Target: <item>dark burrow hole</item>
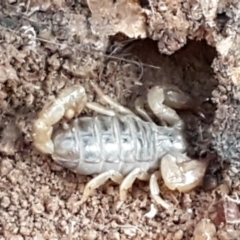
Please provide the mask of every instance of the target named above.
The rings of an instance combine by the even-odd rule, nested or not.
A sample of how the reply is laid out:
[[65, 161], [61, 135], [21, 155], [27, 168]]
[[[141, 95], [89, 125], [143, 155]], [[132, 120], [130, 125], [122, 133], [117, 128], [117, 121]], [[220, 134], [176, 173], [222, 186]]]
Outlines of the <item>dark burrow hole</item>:
[[[153, 86], [158, 85], [168, 85], [176, 86], [181, 90], [185, 92], [191, 96], [193, 100], [193, 111], [178, 111], [179, 114], [184, 121], [186, 129], [185, 130], [186, 138], [189, 144], [188, 154], [192, 157], [197, 157], [199, 158], [202, 153], [211, 153], [212, 157], [214, 153], [211, 147], [211, 132], [210, 127], [213, 121], [216, 106], [207, 99], [211, 99], [212, 91], [216, 88], [218, 83], [214, 75], [213, 69], [211, 67], [213, 61], [217, 54], [215, 49], [211, 47], [204, 41], [190, 41], [181, 49], [171, 56], [161, 54], [158, 49], [157, 42], [150, 39], [133, 41], [125, 45], [115, 56], [134, 56], [136, 61], [138, 60], [143, 63], [142, 86], [134, 86], [127, 102], [131, 105], [138, 96], [146, 96], [147, 90]], [[205, 119], [201, 118], [198, 114], [194, 114], [194, 110], [199, 106], [200, 106], [205, 116]]]

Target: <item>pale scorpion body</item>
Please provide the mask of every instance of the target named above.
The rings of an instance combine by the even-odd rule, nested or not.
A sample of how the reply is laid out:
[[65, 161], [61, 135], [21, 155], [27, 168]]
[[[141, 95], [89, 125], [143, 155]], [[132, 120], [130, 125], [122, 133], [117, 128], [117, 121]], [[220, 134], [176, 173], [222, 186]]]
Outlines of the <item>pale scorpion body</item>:
[[[33, 126], [33, 136], [35, 147], [43, 153], [50, 154], [55, 162], [73, 171], [82, 175], [98, 175], [86, 185], [81, 202], [85, 202], [91, 194], [93, 190], [103, 184], [110, 179], [120, 185], [120, 200], [124, 201], [127, 197], [127, 192], [137, 178], [146, 181], [150, 179], [150, 190], [154, 199], [165, 208], [169, 208], [171, 206], [159, 196], [160, 192], [157, 181], [161, 175], [167, 187], [172, 190], [176, 189], [182, 192], [187, 192], [194, 188], [200, 184], [204, 175], [206, 168], [206, 162], [190, 159], [185, 155], [187, 144], [182, 133], [184, 125], [182, 121], [175, 111], [171, 107], [181, 109], [188, 108], [190, 103], [191, 99], [183, 94], [182, 92], [156, 86], [149, 91], [147, 97], [149, 107], [162, 123], [166, 123], [171, 126], [159, 126], [154, 123], [143, 108], [144, 102], [142, 98], [137, 99], [136, 104], [136, 109], [140, 115], [145, 119], [143, 120], [132, 112], [104, 94], [96, 85], [92, 83], [93, 87], [100, 97], [107, 103], [112, 106], [116, 110], [107, 109], [96, 103], [88, 102], [84, 88], [81, 86], [74, 86], [67, 88], [54, 100], [43, 108]], [[91, 117], [81, 117], [70, 121], [66, 130], [61, 127], [53, 131], [53, 125], [65, 116], [68, 120], [72, 119], [75, 115], [80, 114], [84, 107], [97, 111], [99, 115]]]

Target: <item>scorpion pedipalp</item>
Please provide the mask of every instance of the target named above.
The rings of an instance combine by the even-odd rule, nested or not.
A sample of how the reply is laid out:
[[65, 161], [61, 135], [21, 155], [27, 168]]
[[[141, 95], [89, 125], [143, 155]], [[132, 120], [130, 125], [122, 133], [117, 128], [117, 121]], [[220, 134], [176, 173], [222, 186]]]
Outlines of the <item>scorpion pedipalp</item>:
[[[147, 100], [150, 108], [162, 123], [162, 124], [166, 124], [167, 123], [177, 129], [182, 130], [184, 124], [183, 122], [175, 110], [166, 104], [164, 104], [164, 102], [166, 98], [165, 93], [165, 89], [161, 87], [157, 86], [156, 86], [149, 90], [149, 91], [147, 95]], [[171, 101], [166, 103], [171, 103]]]
[[205, 174], [206, 169], [208, 165], [208, 161], [204, 160], [200, 160], [192, 159], [188, 158], [185, 154], [178, 154], [180, 153], [172, 155], [167, 153], [162, 159], [161, 162], [161, 175], [163, 179], [166, 186], [171, 190], [177, 190], [181, 192], [188, 192], [200, 185]]
[[208, 165], [208, 161], [204, 160], [204, 161], [197, 160], [188, 158], [185, 154], [177, 153], [173, 155], [171, 154], [167, 154], [161, 159], [160, 170], [152, 174], [150, 180], [150, 188], [151, 194], [154, 200], [165, 209], [169, 209], [174, 206], [161, 198], [160, 194], [160, 190], [158, 184], [158, 179], [162, 178], [166, 186], [171, 190], [177, 190], [180, 192], [185, 193], [189, 192], [200, 185], [205, 174], [206, 169]]
[[177, 89], [170, 87], [166, 87], [156, 86], [149, 90], [147, 97], [149, 106], [154, 113], [159, 119], [163, 124], [166, 123], [175, 128], [183, 131], [184, 124], [183, 122], [175, 110], [190, 110], [195, 112], [203, 118], [205, 117], [204, 113], [201, 111], [199, 106], [194, 105], [195, 101], [187, 94], [183, 92], [179, 89]]

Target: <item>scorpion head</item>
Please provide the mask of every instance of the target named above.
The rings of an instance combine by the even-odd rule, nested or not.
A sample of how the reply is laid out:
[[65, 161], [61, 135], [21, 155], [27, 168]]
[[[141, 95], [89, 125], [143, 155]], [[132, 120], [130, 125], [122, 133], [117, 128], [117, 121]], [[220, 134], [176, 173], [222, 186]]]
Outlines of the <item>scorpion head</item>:
[[187, 143], [184, 136], [182, 135], [180, 131], [178, 131], [174, 130], [174, 132], [173, 130], [169, 137], [170, 144], [169, 149], [170, 151], [185, 152], [187, 148]]
[[61, 130], [57, 131], [53, 134], [52, 140], [54, 145], [54, 153], [52, 154], [52, 158], [59, 164], [69, 169], [75, 169], [79, 162], [79, 156], [78, 151], [76, 148], [76, 143], [75, 134], [72, 133], [74, 132], [67, 130], [65, 132], [62, 128]]
[[161, 133], [162, 134], [157, 134], [157, 140], [158, 144], [160, 147], [160, 149], [164, 149], [164, 152], [180, 152], [182, 153], [186, 151], [187, 147], [187, 143], [185, 139], [185, 138], [181, 132], [173, 128], [168, 128], [164, 127]]

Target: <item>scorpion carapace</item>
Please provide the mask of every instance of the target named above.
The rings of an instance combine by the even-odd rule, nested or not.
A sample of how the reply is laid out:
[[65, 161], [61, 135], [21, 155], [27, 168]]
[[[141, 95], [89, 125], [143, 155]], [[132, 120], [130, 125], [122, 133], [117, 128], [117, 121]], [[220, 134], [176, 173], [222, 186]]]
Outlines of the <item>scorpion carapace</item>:
[[[92, 191], [110, 179], [120, 185], [120, 200], [124, 201], [127, 197], [127, 192], [137, 178], [145, 181], [150, 180], [150, 189], [152, 197], [165, 208], [173, 206], [161, 198], [157, 180], [162, 177], [167, 187], [173, 190], [177, 189], [182, 192], [187, 192], [198, 186], [201, 182], [204, 176], [207, 165], [207, 161], [200, 161], [186, 156], [187, 144], [183, 135], [184, 124], [174, 109], [167, 105], [173, 106], [178, 109], [184, 109], [191, 104], [191, 99], [180, 91], [176, 92], [167, 88], [156, 86], [149, 90], [146, 102], [142, 98], [136, 99], [136, 110], [142, 118], [104, 94], [96, 85], [91, 82], [92, 86], [100, 98], [113, 108], [108, 109], [94, 102], [87, 102], [85, 90], [82, 86], [77, 85], [64, 89], [57, 98], [43, 108], [33, 126], [33, 138], [35, 147], [43, 153], [50, 154], [55, 161], [63, 166], [83, 175], [90, 175], [97, 174], [85, 187], [81, 203], [87, 200]], [[71, 120], [75, 115], [80, 114], [84, 106], [99, 113], [99, 115], [92, 117], [81, 117]], [[158, 126], [151, 119], [143, 107], [146, 103], [160, 121], [168, 124], [168, 126]], [[53, 125], [64, 117], [70, 120], [67, 128], [59, 127], [53, 131]]]

